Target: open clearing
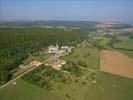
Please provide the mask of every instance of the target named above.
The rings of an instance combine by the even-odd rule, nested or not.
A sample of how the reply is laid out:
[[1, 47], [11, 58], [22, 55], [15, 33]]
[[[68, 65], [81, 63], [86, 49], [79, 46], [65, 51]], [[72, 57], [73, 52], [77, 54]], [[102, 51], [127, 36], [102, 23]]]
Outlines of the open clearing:
[[130, 78], [133, 78], [133, 59], [132, 59], [127, 56], [115, 51], [103, 50], [100, 52], [100, 71], [107, 72], [118, 75]]

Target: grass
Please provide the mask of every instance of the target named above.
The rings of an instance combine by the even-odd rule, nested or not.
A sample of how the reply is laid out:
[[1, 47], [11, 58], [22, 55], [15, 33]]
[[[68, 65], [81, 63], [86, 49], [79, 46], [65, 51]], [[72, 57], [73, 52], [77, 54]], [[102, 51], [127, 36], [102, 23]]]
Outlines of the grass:
[[127, 49], [132, 50], [133, 50], [133, 47], [132, 43], [133, 45], [133, 40], [128, 37], [130, 36], [127, 36], [117, 35], [117, 39], [119, 42], [114, 43], [113, 47], [114, 45], [114, 48], [125, 49], [129, 50]]
[[94, 70], [98, 70], [99, 66], [99, 53], [98, 49], [93, 46], [89, 43], [86, 43], [80, 47], [74, 49], [71, 55], [70, 55], [63, 57], [63, 59], [68, 60], [74, 61], [75, 62], [82, 61], [86, 63], [88, 67], [89, 68]]
[[133, 40], [129, 39], [125, 40], [121, 40], [120, 42], [116, 42], [114, 45], [114, 48], [126, 49], [129, 50], [127, 49], [133, 50]]
[[82, 100], [131, 100], [133, 97], [132, 93], [133, 91], [132, 92], [133, 88], [133, 79], [130, 79], [114, 75], [106, 73], [100, 72], [98, 72], [97, 75], [96, 83], [91, 85], [92, 86], [88, 87], [88, 92], [87, 90], [86, 94]]
[[131, 58], [133, 58], [133, 51], [121, 50], [119, 50], [115, 49], [115, 50], [120, 52], [126, 55]]
[[122, 35], [118, 34], [117, 37], [117, 38], [119, 42], [114, 43], [113, 45], [116, 51], [118, 51], [126, 55], [131, 58], [133, 58], [133, 40], [128, 37], [130, 36], [126, 35]]
[[[53, 89], [49, 91], [47, 91], [44, 89], [30, 83], [26, 81], [22, 80], [18, 80], [16, 85], [12, 85], [12, 84], [7, 87], [6, 87], [1, 90], [0, 89], [0, 94], [1, 100], [24, 100], [22, 99], [29, 100], [70, 100], [68, 99], [73, 100], [82, 100], [87, 90], [87, 87], [90, 86], [91, 82], [87, 78], [91, 72], [87, 71], [88, 70], [83, 70], [84, 72], [84, 77], [79, 77], [71, 76], [72, 79], [71, 83], [67, 84], [63, 84], [62, 82], [57, 81], [53, 81], [54, 83]], [[83, 82], [86, 82], [86, 84], [83, 84]], [[68, 97], [66, 96], [67, 94], [68, 96]], [[79, 81], [74, 81], [77, 80]]]
[[0, 100], [45, 100], [43, 99], [48, 100], [65, 100], [62, 98], [57, 96], [53, 93], [46, 91], [38, 87], [27, 82], [23, 80], [18, 80], [16, 85], [13, 86], [12, 83], [10, 86], [6, 87], [1, 90], [0, 91]]
[[[83, 85], [80, 83], [82, 82], [79, 78], [79, 81], [75, 83], [76, 82], [72, 82], [71, 84], [64, 85], [59, 83], [55, 83], [54, 88], [55, 86], [55, 90], [51, 91], [46, 91], [38, 87], [27, 82], [23, 80], [18, 80], [16, 85], [11, 85], [1, 90], [0, 91], [0, 100], [131, 100], [133, 97], [132, 93], [133, 87], [133, 80], [131, 79], [126, 78], [110, 74], [101, 72], [97, 72], [96, 83], [94, 83]], [[68, 96], [68, 97], [66, 96], [67, 94]]]

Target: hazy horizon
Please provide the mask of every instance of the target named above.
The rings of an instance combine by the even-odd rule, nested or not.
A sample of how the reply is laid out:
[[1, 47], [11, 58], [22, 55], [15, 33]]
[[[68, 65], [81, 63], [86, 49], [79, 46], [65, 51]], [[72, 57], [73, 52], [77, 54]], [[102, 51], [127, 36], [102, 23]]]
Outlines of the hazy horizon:
[[133, 16], [132, 10], [133, 8], [133, 1], [131, 0], [88, 0], [20, 0], [0, 0], [0, 21], [22, 20], [34, 20], [32, 21], [39, 20], [45, 20], [43, 21], [50, 20], [57, 20], [76, 21], [108, 21], [127, 22], [133, 22], [132, 16]]

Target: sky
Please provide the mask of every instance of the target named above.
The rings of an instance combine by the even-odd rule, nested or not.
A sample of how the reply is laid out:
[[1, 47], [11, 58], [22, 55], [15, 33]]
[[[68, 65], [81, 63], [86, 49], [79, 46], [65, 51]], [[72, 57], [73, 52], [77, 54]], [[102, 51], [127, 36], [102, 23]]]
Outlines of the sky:
[[133, 21], [133, 0], [0, 0], [0, 21], [13, 20], [74, 20], [93, 21], [110, 21], [129, 22]]

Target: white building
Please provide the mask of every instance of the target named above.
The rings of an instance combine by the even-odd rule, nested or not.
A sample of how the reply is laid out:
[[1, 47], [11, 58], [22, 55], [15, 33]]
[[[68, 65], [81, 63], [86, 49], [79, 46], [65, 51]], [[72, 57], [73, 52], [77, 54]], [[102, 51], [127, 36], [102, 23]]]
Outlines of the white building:
[[59, 49], [58, 43], [56, 46], [50, 45], [48, 48], [48, 52], [51, 53], [56, 53]]
[[68, 46], [62, 46], [61, 49], [67, 51], [65, 52], [71, 53], [71, 50], [72, 48]]

